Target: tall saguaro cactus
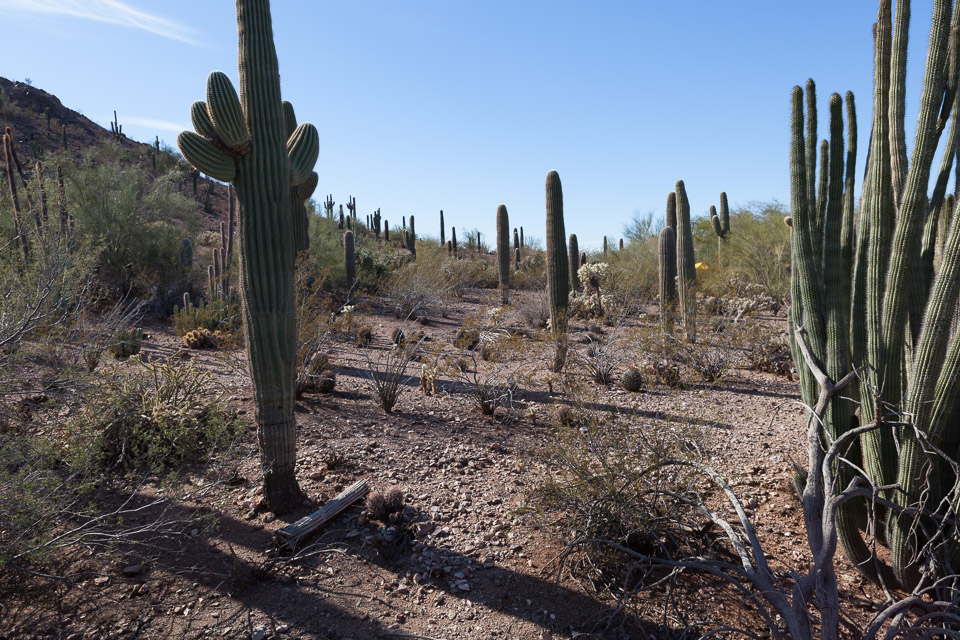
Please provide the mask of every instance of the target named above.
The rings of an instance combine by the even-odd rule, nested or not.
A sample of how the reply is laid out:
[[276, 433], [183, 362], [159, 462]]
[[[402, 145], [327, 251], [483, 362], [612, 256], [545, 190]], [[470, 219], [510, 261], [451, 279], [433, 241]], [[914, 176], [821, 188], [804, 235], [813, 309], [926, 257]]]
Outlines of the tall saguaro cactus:
[[440, 210], [440, 246], [442, 247], [446, 244], [445, 233], [444, 217], [443, 210]]
[[[935, 509], [958, 499], [943, 500], [958, 481], [952, 462], [936, 457], [931, 447], [919, 441], [917, 432], [955, 460], [960, 459], [960, 439], [953, 424], [960, 405], [960, 334], [951, 331], [960, 290], [960, 224], [944, 228], [939, 270], [933, 275], [937, 222], [958, 142], [956, 89], [960, 81], [960, 38], [960, 4], [935, 0], [914, 145], [908, 161], [904, 125], [905, 81], [909, 2], [898, 1], [894, 23], [891, 0], [882, 0], [875, 30], [875, 72], [872, 132], [856, 240], [853, 235], [856, 134], [852, 94], [847, 93], [848, 149], [844, 154], [841, 96], [830, 97], [830, 136], [828, 153], [821, 156], [820, 193], [814, 178], [817, 147], [813, 82], [793, 88], [790, 157], [793, 234], [791, 331], [802, 336], [812, 363], [835, 382], [855, 367], [861, 368], [855, 405], [846, 393], [834, 396], [827, 407], [824, 429], [835, 439], [859, 424], [876, 426], [859, 437], [860, 450], [851, 452], [849, 466], [840, 471], [851, 477], [863, 470], [872, 486], [898, 486], [900, 490], [881, 493], [892, 506]], [[895, 578], [908, 591], [921, 579], [921, 564], [936, 572], [946, 558], [958, 567], [960, 540], [954, 531], [936, 541], [928, 537], [943, 531], [941, 521], [890, 508], [886, 513], [892, 577], [858, 529], [866, 527], [865, 505], [850, 500], [836, 515], [839, 540], [850, 560], [869, 577]], [[812, 406], [819, 395], [810, 366], [795, 340], [794, 357], [800, 375], [804, 402]], [[951, 124], [933, 194], [927, 195], [935, 153], [948, 118]], [[807, 110], [807, 134], [804, 138], [804, 96]], [[913, 426], [892, 431], [896, 421]]]
[[569, 289], [569, 269], [567, 252], [564, 241], [566, 237], [564, 228], [562, 186], [558, 173], [550, 170], [546, 179], [546, 253], [551, 326], [557, 346], [553, 369], [557, 371], [562, 369], [566, 355], [566, 335]]
[[297, 198], [308, 199], [317, 182], [311, 178], [319, 147], [319, 135], [313, 124], [300, 124], [288, 137], [272, 28], [269, 0], [237, 0], [240, 97], [224, 72], [212, 72], [207, 81], [207, 101], [194, 103], [190, 111], [196, 132], [182, 132], [177, 142], [186, 160], [206, 174], [235, 185], [239, 210], [240, 284], [248, 360], [251, 375], [266, 506], [275, 513], [291, 511], [303, 498], [295, 477], [296, 427], [294, 412], [296, 343], [294, 308], [295, 225], [291, 187], [298, 189]]
[[496, 218], [497, 232], [497, 254], [499, 281], [501, 292], [501, 302], [508, 305], [510, 272], [510, 262], [509, 221], [507, 209], [505, 205], [502, 204], [498, 206]]
[[661, 331], [665, 334], [672, 333], [677, 301], [677, 250], [676, 235], [674, 229], [669, 226], [664, 226], [659, 234], [658, 259], [661, 323]]
[[677, 205], [676, 209], [677, 213], [677, 283], [679, 310], [688, 339], [692, 342], [696, 340], [696, 273], [689, 202], [687, 198], [683, 181], [678, 179], [675, 189]]

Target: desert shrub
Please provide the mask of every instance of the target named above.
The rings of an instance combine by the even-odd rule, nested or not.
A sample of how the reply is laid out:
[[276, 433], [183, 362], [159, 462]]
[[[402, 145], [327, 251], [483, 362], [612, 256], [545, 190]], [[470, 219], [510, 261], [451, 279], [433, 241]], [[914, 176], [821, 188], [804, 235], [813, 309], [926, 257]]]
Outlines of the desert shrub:
[[427, 311], [441, 302], [444, 296], [445, 284], [438, 269], [432, 269], [420, 262], [410, 262], [399, 269], [390, 277], [382, 289], [385, 299], [397, 318], [406, 319]]
[[96, 468], [149, 469], [156, 472], [176, 465], [203, 461], [210, 454], [230, 442], [242, 429], [241, 423], [224, 403], [224, 389], [216, 383], [211, 373], [199, 366], [169, 360], [146, 362], [134, 355], [130, 360], [131, 367], [116, 367], [104, 373], [88, 395], [83, 414], [69, 425], [71, 448], [75, 464]]
[[357, 346], [364, 347], [370, 346], [373, 339], [373, 331], [371, 327], [367, 326], [362, 326], [357, 329], [355, 336], [355, 341]]
[[119, 144], [112, 142], [86, 150], [78, 162], [67, 154], [52, 161], [63, 166], [69, 210], [74, 217], [77, 237], [95, 248], [99, 282], [118, 298], [124, 295], [153, 300], [159, 311], [169, 312], [190, 284], [179, 264], [179, 247], [185, 231], [189, 235], [197, 230], [196, 202], [178, 192], [179, 172], [174, 170], [152, 178], [140, 163], [131, 161]]
[[[329, 273], [316, 263], [310, 254], [299, 257], [296, 267], [295, 280], [296, 328], [297, 333], [296, 390], [297, 397], [308, 391], [316, 391], [321, 373], [328, 368], [335, 337], [337, 333], [337, 321], [329, 306], [333, 304], [332, 295], [323, 290], [328, 278]], [[345, 314], [348, 323], [352, 318], [352, 309]]]
[[523, 301], [520, 306], [519, 314], [523, 322], [529, 327], [535, 329], [541, 329], [547, 326], [550, 316], [550, 311], [549, 302], [546, 291], [542, 289], [534, 292]]
[[678, 364], [666, 359], [660, 359], [653, 362], [649, 367], [650, 372], [662, 385], [679, 389], [685, 387]]
[[173, 311], [173, 323], [175, 334], [183, 336], [192, 331], [202, 329], [211, 332], [233, 333], [239, 331], [242, 325], [242, 314], [239, 298], [235, 296], [218, 296], [208, 300], [197, 299], [196, 303], [189, 302], [189, 295]]
[[613, 381], [614, 371], [618, 367], [619, 361], [616, 340], [608, 340], [606, 341], [592, 341], [587, 345], [586, 354], [583, 360], [586, 370], [595, 382], [606, 385]]
[[769, 336], [755, 344], [752, 348], [747, 351], [747, 361], [752, 370], [771, 373], [785, 376], [792, 379], [792, 374], [795, 369], [789, 344], [784, 334], [783, 335]]
[[656, 300], [659, 294], [657, 238], [652, 236], [640, 241], [631, 241], [623, 250], [611, 253], [605, 287], [605, 291], [612, 301], [631, 301], [631, 305], [639, 305]]
[[481, 259], [468, 257], [460, 260], [447, 260], [442, 263], [440, 273], [447, 292], [455, 298], [462, 298], [469, 288], [494, 288], [498, 286], [499, 282], [496, 270], [490, 267], [489, 263]]
[[[669, 554], [671, 536], [685, 537], [684, 527], [696, 519], [694, 507], [684, 510], [682, 496], [694, 494], [698, 474], [686, 466], [659, 466], [667, 460], [698, 461], [702, 454], [704, 435], [698, 428], [680, 421], [658, 421], [642, 424], [617, 416], [594, 414], [574, 407], [571, 411], [572, 428], [559, 429], [535, 455], [541, 464], [539, 480], [530, 497], [530, 503], [546, 523], [567, 542], [597, 539], [615, 541], [628, 549], [651, 555]], [[567, 557], [568, 561], [574, 560], [577, 568], [593, 570], [607, 581], [622, 578], [628, 563], [624, 555], [605, 545], [579, 547], [577, 554]], [[574, 398], [575, 405], [581, 405], [583, 398]]]
[[506, 411], [506, 418], [511, 417], [520, 381], [517, 375], [513, 372], [489, 371], [480, 367], [474, 358], [473, 367], [459, 371], [459, 379], [479, 410], [482, 415], [494, 415], [497, 409], [503, 407]]
[[511, 289], [539, 291], [545, 289], [547, 284], [545, 252], [540, 251], [534, 251], [525, 246], [521, 251], [521, 259], [518, 269], [511, 260]]
[[719, 382], [726, 372], [734, 362], [736, 358], [734, 353], [726, 346], [720, 343], [716, 333], [708, 335], [696, 343], [683, 342], [678, 344], [677, 359], [691, 368], [705, 380], [709, 382]]
[[366, 500], [366, 511], [370, 519], [385, 523], [388, 522], [390, 516], [403, 510], [404, 502], [404, 495], [399, 489], [393, 488], [386, 491], [377, 491], [370, 493]]
[[416, 356], [420, 346], [420, 342], [409, 342], [403, 346], [396, 349], [391, 349], [381, 352], [375, 362], [368, 354], [367, 358], [368, 382], [376, 394], [381, 406], [386, 413], [391, 413], [397, 402], [413, 378], [406, 373], [407, 367]]

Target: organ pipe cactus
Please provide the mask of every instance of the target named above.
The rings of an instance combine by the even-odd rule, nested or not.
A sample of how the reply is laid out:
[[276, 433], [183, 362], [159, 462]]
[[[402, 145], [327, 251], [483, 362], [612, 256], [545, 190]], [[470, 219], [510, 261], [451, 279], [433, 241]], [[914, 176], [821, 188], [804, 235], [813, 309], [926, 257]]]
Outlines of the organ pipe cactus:
[[658, 262], [661, 321], [661, 331], [665, 334], [672, 334], [677, 301], [677, 246], [674, 229], [669, 226], [664, 226], [659, 235]]
[[580, 285], [579, 276], [577, 267], [579, 256], [578, 240], [576, 234], [570, 234], [568, 244], [568, 265], [570, 276], [570, 287], [572, 292], [580, 292]]
[[[958, 39], [949, 35], [960, 28], [960, 6], [945, 0], [935, 0], [914, 145], [908, 164], [904, 120], [908, 3], [898, 2], [895, 31], [890, 0], [881, 0], [875, 40], [874, 116], [856, 242], [853, 231], [856, 134], [852, 94], [847, 93], [848, 149], [843, 148], [842, 99], [835, 93], [830, 99], [829, 168], [816, 194], [814, 178], [817, 147], [813, 82], [807, 82], [807, 134], [804, 138], [804, 93], [800, 86], [793, 88], [790, 151], [793, 264], [791, 271], [791, 333], [802, 336], [813, 363], [835, 382], [855, 367], [861, 369], [854, 405], [847, 393], [834, 396], [827, 407], [825, 429], [832, 439], [858, 424], [878, 426], [860, 436], [859, 452], [850, 453], [850, 477], [862, 469], [873, 486], [898, 485], [900, 490], [880, 494], [901, 507], [938, 508], [958, 480], [951, 464], [930, 453], [931, 449], [918, 441], [917, 431], [956, 461], [960, 442], [952, 423], [960, 406], [960, 336], [950, 330], [960, 292], [955, 284], [960, 276], [960, 225], [944, 226], [939, 271], [933, 271], [938, 215], [945, 202], [944, 191], [957, 148]], [[934, 571], [946, 565], [934, 555], [946, 552], [955, 568], [960, 552], [957, 535], [947, 533], [946, 544], [926, 537], [942, 530], [936, 520], [902, 514], [894, 507], [886, 512], [886, 538], [891, 546], [890, 569], [902, 588], [910, 590], [921, 580], [920, 564]], [[875, 555], [860, 531], [866, 524], [866, 505], [852, 501], [837, 513], [838, 538], [850, 560], [869, 577], [889, 579], [887, 565]], [[818, 400], [813, 375], [795, 339], [794, 350], [804, 401], [811, 406]], [[927, 195], [935, 153], [949, 115], [951, 126], [933, 194]], [[897, 430], [898, 443], [888, 422], [904, 422], [916, 427]]]
[[502, 204], [498, 206], [496, 219], [497, 227], [497, 254], [499, 281], [501, 292], [501, 300], [503, 304], [508, 304], [510, 269], [509, 219], [507, 209], [505, 205]]
[[696, 273], [689, 202], [687, 198], [683, 181], [678, 180], [675, 188], [677, 207], [676, 206], [678, 228], [676, 241], [677, 273], [679, 313], [688, 339], [693, 343], [696, 339]]
[[565, 361], [566, 351], [565, 340], [570, 280], [568, 258], [564, 241], [566, 237], [564, 228], [562, 187], [558, 172], [550, 171], [546, 179], [546, 255], [551, 326], [557, 345], [557, 349], [553, 369], [557, 371], [561, 370]]
[[251, 375], [266, 506], [275, 513], [287, 512], [299, 505], [302, 497], [295, 475], [296, 427], [294, 412], [296, 343], [294, 300], [295, 221], [292, 214], [291, 187], [301, 188], [305, 200], [319, 149], [319, 135], [313, 124], [301, 124], [288, 136], [268, 0], [237, 0], [240, 97], [224, 72], [214, 72], [208, 77], [206, 103], [195, 103], [190, 112], [196, 132], [182, 132], [177, 143], [186, 160], [206, 174], [235, 185], [239, 210], [240, 286], [248, 361]]

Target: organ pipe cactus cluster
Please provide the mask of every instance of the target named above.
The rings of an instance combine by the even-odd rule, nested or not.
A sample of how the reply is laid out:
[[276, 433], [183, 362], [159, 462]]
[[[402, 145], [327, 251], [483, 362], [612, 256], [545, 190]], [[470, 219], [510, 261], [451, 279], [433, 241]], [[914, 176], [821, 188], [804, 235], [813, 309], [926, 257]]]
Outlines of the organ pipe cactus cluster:
[[[861, 469], [875, 487], [898, 485], [900, 490], [880, 494], [900, 507], [955, 508], [957, 497], [948, 493], [958, 482], [952, 466], [918, 441], [917, 431], [956, 461], [960, 453], [955, 423], [960, 404], [960, 335], [952, 331], [960, 289], [960, 224], [939, 225], [946, 204], [945, 189], [957, 148], [958, 37], [960, 8], [947, 0], [935, 0], [914, 145], [908, 162], [905, 132], [905, 81], [909, 2], [897, 2], [895, 23], [890, 0], [881, 0], [875, 35], [874, 111], [865, 180], [854, 242], [856, 127], [853, 94], [846, 94], [847, 126], [846, 151], [843, 138], [843, 101], [837, 93], [830, 97], [830, 132], [827, 153], [821, 157], [821, 180], [815, 181], [817, 143], [815, 85], [809, 80], [806, 93], [807, 133], [804, 137], [804, 90], [793, 88], [790, 148], [792, 226], [791, 335], [804, 401], [813, 407], [819, 390], [799, 344], [801, 336], [813, 363], [835, 382], [855, 368], [860, 370], [858, 389], [833, 396], [827, 408], [824, 428], [832, 440], [858, 425], [878, 427], [860, 435], [859, 450], [846, 453], [851, 464], [840, 472], [851, 477]], [[890, 567], [872, 553], [872, 540], [864, 539], [868, 510], [863, 502], [849, 501], [837, 512], [838, 539], [851, 562], [871, 578], [895, 579], [908, 591], [921, 580], [921, 565], [932, 574], [960, 559], [960, 543], [955, 532], [932, 544], [928, 536], [942, 530], [939, 520], [902, 513], [896, 508], [886, 509], [886, 538], [891, 548]], [[951, 124], [932, 196], [927, 194], [934, 157], [948, 118]], [[939, 270], [933, 268], [938, 229], [943, 233]], [[897, 421], [916, 427], [892, 430]]]
[[551, 327], [557, 346], [553, 369], [557, 371], [562, 369], [566, 355], [565, 337], [566, 332], [570, 277], [568, 259], [565, 243], [566, 236], [564, 227], [562, 187], [558, 172], [550, 171], [546, 179], [546, 255]]
[[576, 234], [570, 234], [568, 244], [568, 267], [570, 275], [570, 286], [572, 292], [580, 292], [580, 284], [577, 266], [579, 258], [579, 253], [578, 240]]
[[295, 215], [291, 189], [296, 187], [298, 198], [307, 199], [316, 185], [313, 170], [319, 151], [319, 135], [313, 124], [301, 124], [288, 136], [268, 0], [237, 0], [240, 97], [225, 73], [213, 71], [207, 79], [207, 101], [194, 103], [190, 111], [196, 132], [182, 132], [177, 143], [186, 160], [206, 174], [235, 186], [239, 208], [240, 284], [248, 360], [252, 382], [265, 503], [275, 513], [287, 512], [299, 505], [302, 497], [295, 475], [296, 427], [294, 413], [296, 344], [294, 308]]
[[499, 281], [501, 292], [501, 300], [503, 304], [508, 304], [510, 271], [510, 252], [509, 229], [509, 219], [507, 209], [505, 205], [502, 204], [498, 206], [496, 219], [497, 229], [497, 254]]
[[682, 321], [688, 340], [692, 342], [696, 341], [696, 273], [689, 202], [687, 198], [683, 181], [678, 180], [675, 187], [677, 232], [676, 231], [677, 284], [679, 315]]

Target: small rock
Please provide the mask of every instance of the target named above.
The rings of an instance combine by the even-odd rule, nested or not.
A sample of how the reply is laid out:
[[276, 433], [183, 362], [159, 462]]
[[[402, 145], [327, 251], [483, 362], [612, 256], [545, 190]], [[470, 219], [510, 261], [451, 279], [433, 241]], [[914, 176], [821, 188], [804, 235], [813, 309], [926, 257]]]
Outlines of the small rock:
[[122, 569], [122, 573], [126, 575], [137, 575], [143, 572], [144, 568], [142, 564], [136, 564], [134, 565], [128, 565]]

